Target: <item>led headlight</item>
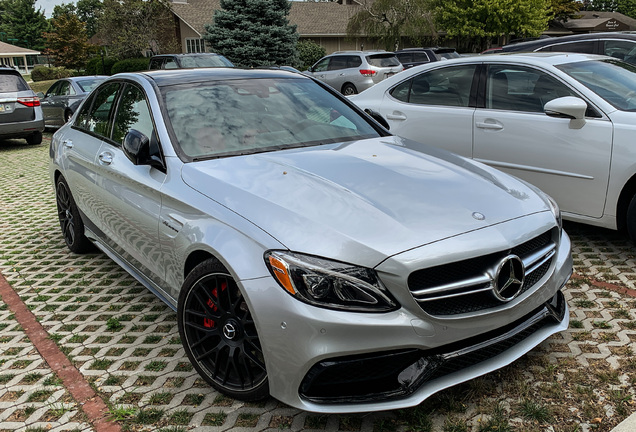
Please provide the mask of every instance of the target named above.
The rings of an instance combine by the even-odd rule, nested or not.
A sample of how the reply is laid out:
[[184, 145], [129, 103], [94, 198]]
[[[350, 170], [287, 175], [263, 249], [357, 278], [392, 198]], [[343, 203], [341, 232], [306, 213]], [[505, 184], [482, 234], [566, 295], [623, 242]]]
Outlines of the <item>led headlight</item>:
[[523, 183], [531, 189], [538, 195], [547, 203], [557, 222], [560, 232], [562, 229], [563, 225], [562, 221], [562, 217], [560, 209], [558, 205], [554, 199], [540, 189], [524, 180], [516, 178]]
[[331, 309], [364, 312], [384, 312], [398, 309], [397, 303], [379, 280], [374, 270], [317, 257], [297, 253], [282, 251], [270, 251], [265, 254], [265, 260], [274, 278], [289, 293], [301, 301], [317, 306]]

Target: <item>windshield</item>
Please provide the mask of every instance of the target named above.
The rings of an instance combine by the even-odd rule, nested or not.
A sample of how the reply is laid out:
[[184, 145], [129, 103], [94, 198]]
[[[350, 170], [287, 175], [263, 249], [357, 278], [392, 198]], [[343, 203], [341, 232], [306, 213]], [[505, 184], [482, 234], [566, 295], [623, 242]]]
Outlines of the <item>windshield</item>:
[[192, 55], [184, 56], [180, 58], [181, 68], [193, 68], [216, 67], [233, 67], [233, 64], [223, 56], [215, 54], [209, 54], [205, 55]]
[[302, 78], [268, 79], [245, 79], [175, 85], [161, 88], [171, 127], [183, 153], [194, 160], [254, 153], [281, 149], [378, 137], [379, 133], [362, 117], [341, 100], [310, 80]]
[[87, 93], [93, 90], [98, 84], [102, 82], [106, 78], [93, 78], [95, 79], [90, 79], [78, 80], [77, 83], [79, 87], [80, 87], [82, 91]]
[[561, 70], [597, 94], [617, 109], [627, 111], [636, 111], [636, 66], [617, 60], [608, 59], [600, 61], [588, 61], [558, 65], [557, 68]]

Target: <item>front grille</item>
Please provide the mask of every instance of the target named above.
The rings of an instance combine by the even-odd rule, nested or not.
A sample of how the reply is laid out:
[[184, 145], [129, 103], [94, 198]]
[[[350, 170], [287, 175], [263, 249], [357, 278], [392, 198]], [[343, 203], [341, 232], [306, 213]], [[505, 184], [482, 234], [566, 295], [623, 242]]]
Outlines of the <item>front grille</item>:
[[322, 361], [312, 367], [303, 380], [299, 390], [301, 397], [316, 403], [326, 404], [335, 403], [361, 403], [404, 398], [432, 380], [469, 368], [494, 357], [521, 343], [537, 331], [560, 322], [564, 319], [566, 309], [564, 295], [559, 291], [551, 300], [524, 317], [504, 327], [479, 336], [431, 350], [412, 349], [335, 358]]
[[496, 298], [493, 293], [494, 277], [497, 266], [506, 256], [513, 255], [518, 256], [523, 262], [526, 270], [524, 283], [518, 294], [531, 290], [547, 273], [556, 250], [556, 243], [552, 240], [553, 232], [548, 231], [513, 248], [478, 257], [425, 269], [418, 270], [409, 275], [408, 286], [411, 293], [420, 306], [426, 313], [436, 316], [454, 315], [490, 309], [501, 305], [502, 301]]

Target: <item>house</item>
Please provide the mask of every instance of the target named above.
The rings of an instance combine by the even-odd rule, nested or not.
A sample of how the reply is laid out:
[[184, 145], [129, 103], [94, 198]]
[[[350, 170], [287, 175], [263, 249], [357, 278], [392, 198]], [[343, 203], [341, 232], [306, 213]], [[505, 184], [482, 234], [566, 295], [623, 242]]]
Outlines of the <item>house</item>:
[[35, 56], [40, 54], [40, 52], [25, 48], [20, 47], [4, 42], [0, 42], [0, 64], [7, 66], [21, 68], [25, 68], [25, 73], [29, 74], [29, 64], [27, 61], [27, 56]]
[[620, 31], [636, 31], [636, 19], [627, 16], [617, 12], [587, 11], [579, 11], [574, 19], [570, 19], [566, 21], [553, 21], [548, 29], [544, 34], [551, 36], [559, 36], [575, 34]]
[[[341, 50], [364, 49], [377, 49], [380, 45], [363, 37], [355, 38], [348, 38], [346, 30], [349, 19], [360, 10], [361, 6], [353, 0], [342, 0], [338, 2], [306, 2], [294, 1], [288, 17], [291, 25], [296, 25], [301, 40], [312, 40], [325, 48], [328, 53]], [[214, 11], [220, 8], [220, 0], [170, 0], [170, 5], [175, 16], [177, 36], [181, 44], [183, 53], [206, 51], [205, 43], [202, 36], [205, 32], [205, 25], [213, 22]]]

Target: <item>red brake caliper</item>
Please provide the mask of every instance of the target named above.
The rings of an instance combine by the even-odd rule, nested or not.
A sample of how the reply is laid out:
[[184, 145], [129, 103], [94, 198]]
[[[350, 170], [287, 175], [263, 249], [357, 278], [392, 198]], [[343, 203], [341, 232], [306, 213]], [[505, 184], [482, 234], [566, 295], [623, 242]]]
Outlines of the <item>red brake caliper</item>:
[[[214, 320], [206, 318], [204, 318], [204, 326], [208, 328], [212, 328], [216, 326], [216, 324]], [[215, 312], [216, 312], [218, 308], [217, 307], [214, 303], [210, 297], [207, 302], [207, 305]], [[218, 294], [216, 286], [212, 291], [212, 293], [211, 293], [214, 298], [218, 299]], [[227, 283], [222, 281], [221, 286], [221, 291], [225, 291], [227, 287]]]

